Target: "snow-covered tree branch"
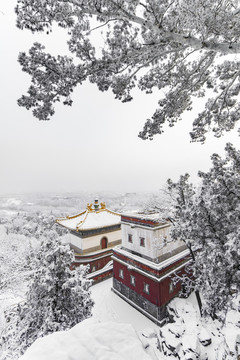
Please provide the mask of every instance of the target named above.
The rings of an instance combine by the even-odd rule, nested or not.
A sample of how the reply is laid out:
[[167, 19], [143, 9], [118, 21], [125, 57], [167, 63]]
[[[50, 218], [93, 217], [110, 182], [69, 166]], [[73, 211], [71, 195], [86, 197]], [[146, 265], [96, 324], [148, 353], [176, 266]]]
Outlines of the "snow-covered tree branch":
[[[239, 0], [216, 1], [208, 0], [141, 0], [43, 0], [19, 0], [16, 8], [17, 18], [17, 26], [21, 29], [29, 29], [33, 32], [40, 31], [50, 32], [55, 22], [69, 33], [68, 47], [75, 59], [65, 56], [55, 57], [46, 53], [42, 45], [34, 44], [27, 55], [23, 52], [18, 59], [24, 71], [31, 75], [32, 82], [27, 95], [21, 97], [18, 104], [32, 110], [34, 114], [39, 120], [48, 120], [54, 112], [54, 103], [62, 100], [65, 105], [72, 105], [71, 94], [74, 88], [86, 80], [96, 84], [101, 91], [112, 90], [116, 98], [124, 102], [132, 100], [132, 89], [137, 86], [143, 91], [150, 93], [155, 89], [160, 90], [158, 107], [152, 117], [148, 119], [139, 135], [142, 139], [151, 138], [162, 131], [167, 122], [171, 127], [179, 120], [185, 110], [191, 110], [193, 97], [212, 96], [206, 103], [205, 110], [194, 119], [191, 135], [192, 141], [205, 141], [206, 133], [210, 128], [218, 138], [224, 132], [233, 129], [240, 116], [240, 107], [238, 101], [240, 88], [239, 75], [240, 31]], [[104, 40], [102, 45], [97, 44], [95, 33], [100, 31]]]

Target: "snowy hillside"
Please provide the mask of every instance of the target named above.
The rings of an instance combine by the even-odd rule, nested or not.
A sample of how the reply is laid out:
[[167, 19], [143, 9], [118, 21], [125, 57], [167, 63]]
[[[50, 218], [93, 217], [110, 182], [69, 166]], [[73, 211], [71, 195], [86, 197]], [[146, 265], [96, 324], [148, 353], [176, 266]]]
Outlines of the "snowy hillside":
[[193, 293], [188, 299], [175, 299], [170, 304], [170, 311], [175, 321], [160, 328], [124, 301], [111, 291], [112, 278], [103, 282], [92, 287], [92, 293], [95, 304], [93, 312], [93, 317], [77, 325], [69, 331], [56, 333], [37, 340], [20, 359], [25, 360], [92, 360], [113, 360], [130, 359], [174, 360], [178, 359], [183, 360], [236, 360], [239, 353], [240, 337], [240, 314], [236, 308], [228, 313], [226, 326], [222, 327], [218, 321], [213, 322], [200, 319]]
[[55, 333], [43, 338], [38, 339], [26, 352], [25, 355], [20, 358], [22, 360], [45, 360], [49, 359], [54, 360], [65, 360], [69, 359], [74, 360], [97, 360], [95, 359], [110, 360], [134, 360], [138, 359], [145, 360], [151, 360], [150, 356], [145, 351], [136, 333], [130, 324], [119, 324], [111, 322], [103, 323], [95, 323], [91, 318], [77, 325], [68, 331]]
[[[20, 360], [92, 360], [112, 360], [131, 359], [174, 360], [236, 360], [240, 354], [240, 299], [236, 297], [233, 303], [233, 308], [228, 311], [225, 324], [200, 318], [193, 293], [188, 299], [176, 299], [170, 303], [170, 312], [174, 321], [160, 328], [111, 291], [112, 278], [91, 287], [92, 296], [95, 303], [92, 318], [77, 325], [68, 331], [55, 333], [36, 340]], [[21, 197], [21, 202], [13, 200], [3, 199], [0, 209], [0, 240], [1, 244], [0, 261], [0, 287], [1, 291], [0, 302], [0, 333], [7, 324], [5, 316], [6, 311], [10, 310], [20, 301], [24, 301], [26, 292], [34, 269], [32, 259], [42, 240], [49, 238], [59, 237], [63, 243], [66, 235], [54, 225], [57, 212], [64, 207], [68, 213], [72, 205], [72, 197], [63, 197], [38, 198], [26, 199]], [[129, 200], [128, 196], [122, 197], [113, 199], [112, 203], [122, 209]], [[136, 208], [140, 203], [140, 199], [136, 197]], [[0, 350], [0, 360], [5, 359]], [[7, 356], [7, 360], [13, 360], [12, 356]], [[123, 200], [124, 205], [119, 204]], [[11, 216], [9, 212], [14, 212]]]

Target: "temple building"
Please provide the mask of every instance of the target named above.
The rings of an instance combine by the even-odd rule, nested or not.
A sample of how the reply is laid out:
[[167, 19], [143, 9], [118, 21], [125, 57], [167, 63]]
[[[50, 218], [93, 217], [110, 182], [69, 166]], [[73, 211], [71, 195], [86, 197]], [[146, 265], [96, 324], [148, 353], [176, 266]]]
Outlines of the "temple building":
[[121, 217], [119, 214], [107, 209], [105, 203], [100, 203], [96, 199], [94, 205], [88, 203], [86, 210], [76, 215], [56, 219], [57, 224], [61, 225], [69, 230], [69, 240], [71, 248], [74, 249], [75, 255], [75, 262], [71, 265], [73, 266], [85, 265], [90, 264], [89, 277], [95, 281], [100, 281], [108, 277], [112, 276], [112, 261], [111, 257], [115, 246], [121, 244]]
[[181, 289], [181, 284], [173, 282], [173, 277], [176, 272], [180, 276], [185, 270], [186, 264], [190, 262], [189, 252], [183, 242], [179, 241], [172, 241], [170, 234], [171, 222], [159, 220], [159, 217], [154, 215], [130, 215], [121, 215], [122, 241], [122, 245], [116, 247], [113, 252], [113, 291], [160, 326], [166, 322], [167, 314], [166, 307], [170, 300], [177, 295]]

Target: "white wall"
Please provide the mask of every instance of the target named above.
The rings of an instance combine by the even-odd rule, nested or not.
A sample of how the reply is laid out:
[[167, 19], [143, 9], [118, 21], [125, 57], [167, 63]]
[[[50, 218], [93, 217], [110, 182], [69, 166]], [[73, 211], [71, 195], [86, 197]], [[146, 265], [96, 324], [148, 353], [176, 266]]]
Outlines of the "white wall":
[[70, 233], [70, 243], [80, 249], [82, 249], [82, 239], [79, 237]]
[[108, 239], [108, 247], [111, 247], [111, 243], [121, 240], [121, 230], [118, 230], [110, 232], [103, 234], [97, 235], [82, 239], [83, 243], [83, 248], [81, 249], [85, 250], [89, 248], [98, 247], [96, 246], [101, 246], [101, 240], [104, 236], [105, 237]]
[[[122, 229], [122, 243], [123, 247], [149, 257], [153, 258], [153, 259], [172, 251], [179, 247], [183, 245], [183, 242], [177, 241], [172, 241], [170, 234], [170, 225], [168, 225], [159, 229], [154, 229], [145, 227], [141, 227], [137, 225], [131, 224], [122, 223], [121, 227]], [[140, 246], [140, 239], [141, 237], [145, 238], [145, 247]], [[128, 240], [128, 234], [132, 234], [132, 244]]]
[[80, 249], [84, 251], [85, 251], [92, 248], [101, 247], [101, 239], [105, 236], [108, 240], [108, 247], [109, 247], [113, 246], [115, 241], [121, 241], [121, 230], [115, 230], [117, 231], [108, 232], [104, 234], [96, 235], [85, 238], [81, 238], [75, 235], [71, 234], [70, 235], [70, 243], [76, 246]]

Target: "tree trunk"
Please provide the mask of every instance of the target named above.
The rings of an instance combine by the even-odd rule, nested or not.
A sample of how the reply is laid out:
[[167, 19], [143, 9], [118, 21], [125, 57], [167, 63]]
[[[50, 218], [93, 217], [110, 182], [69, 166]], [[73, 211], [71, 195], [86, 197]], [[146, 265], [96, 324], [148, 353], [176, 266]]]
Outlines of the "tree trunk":
[[197, 301], [199, 308], [201, 318], [203, 314], [202, 313], [202, 303], [200, 295], [198, 290], [195, 290], [195, 293]]
[[[195, 293], [199, 309], [200, 314], [201, 318], [203, 314], [202, 313], [202, 303], [201, 298], [199, 292], [199, 290], [195, 290]], [[195, 256], [193, 251], [191, 247], [191, 244], [187, 245], [187, 246], [190, 252], [190, 254], [192, 258], [193, 262], [195, 262]]]

